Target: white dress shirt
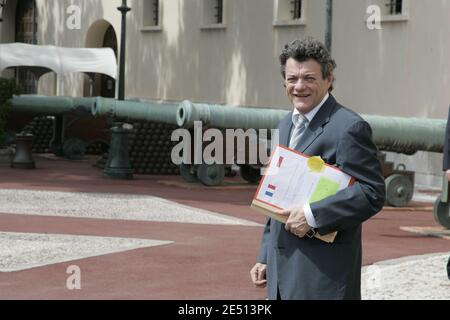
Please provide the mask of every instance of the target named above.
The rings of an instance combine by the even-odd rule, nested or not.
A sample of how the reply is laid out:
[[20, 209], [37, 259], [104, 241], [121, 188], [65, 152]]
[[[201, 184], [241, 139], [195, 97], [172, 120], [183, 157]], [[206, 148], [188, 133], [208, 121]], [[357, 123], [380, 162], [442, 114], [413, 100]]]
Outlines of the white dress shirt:
[[[314, 228], [318, 227], [315, 219], [312, 213], [309, 203], [306, 203], [303, 208], [304, 210], [305, 217], [307, 222], [310, 227]], [[308, 125], [312, 120], [329, 97], [329, 93], [327, 93], [317, 107], [314, 108], [309, 112], [303, 115], [308, 119]], [[301, 113], [296, 109], [295, 108], [292, 117], [294, 126], [296, 122], [294, 120], [294, 115]]]

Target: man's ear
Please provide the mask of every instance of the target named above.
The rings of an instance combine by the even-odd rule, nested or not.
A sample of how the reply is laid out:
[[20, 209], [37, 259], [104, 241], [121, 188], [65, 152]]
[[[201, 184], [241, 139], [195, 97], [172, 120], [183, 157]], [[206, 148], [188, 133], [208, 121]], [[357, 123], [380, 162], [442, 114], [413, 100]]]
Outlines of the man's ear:
[[335, 81], [334, 75], [330, 75], [328, 78], [329, 84], [328, 89], [332, 88], [333, 87], [334, 79]]

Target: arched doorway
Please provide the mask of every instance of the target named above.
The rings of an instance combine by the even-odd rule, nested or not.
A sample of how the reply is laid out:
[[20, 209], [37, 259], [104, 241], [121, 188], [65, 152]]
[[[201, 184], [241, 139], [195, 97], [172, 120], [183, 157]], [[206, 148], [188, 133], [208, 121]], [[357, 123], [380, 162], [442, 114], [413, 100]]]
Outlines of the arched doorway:
[[[107, 75], [101, 74], [101, 97], [108, 97], [115, 98], [115, 91], [116, 83], [114, 79]], [[114, 50], [115, 54], [117, 58], [117, 38], [113, 27], [109, 26], [105, 34], [103, 42], [103, 47], [108, 47]]]
[[[37, 12], [35, 0], [22, 0], [18, 2], [16, 12], [16, 26], [15, 41], [30, 44], [37, 44]], [[16, 78], [18, 83], [21, 87], [22, 93], [31, 94], [37, 93], [37, 84], [38, 78], [29, 68], [23, 67], [18, 67], [16, 71]]]
[[[100, 20], [96, 22], [89, 28], [86, 39], [86, 48], [112, 48], [117, 58], [117, 38], [116, 33], [112, 25], [105, 20]], [[114, 99], [116, 90], [116, 80], [104, 74], [89, 74], [89, 83], [85, 85], [85, 96], [100, 96]]]

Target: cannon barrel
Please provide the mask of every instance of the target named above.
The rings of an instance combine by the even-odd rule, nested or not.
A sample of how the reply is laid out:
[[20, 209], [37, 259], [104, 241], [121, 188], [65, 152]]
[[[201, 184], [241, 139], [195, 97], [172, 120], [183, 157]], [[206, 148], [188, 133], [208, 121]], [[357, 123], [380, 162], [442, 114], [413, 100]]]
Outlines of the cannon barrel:
[[[393, 117], [389, 117], [360, 114], [370, 125], [373, 131], [373, 138], [375, 143], [381, 150], [407, 154], [413, 154], [418, 151], [442, 152], [445, 134], [446, 120], [440, 119], [428, 119]], [[264, 129], [271, 129], [276, 128], [279, 122], [289, 111], [280, 109], [255, 108], [241, 107], [233, 107], [220, 105], [202, 104], [193, 103], [189, 101], [184, 101], [178, 106], [177, 117], [177, 123], [180, 127], [189, 128], [193, 127], [195, 121], [200, 121], [206, 126], [219, 128]]]
[[12, 112], [19, 112], [50, 115], [60, 115], [73, 112], [85, 114], [90, 113], [92, 106], [95, 101], [95, 98], [89, 97], [67, 97], [51, 96], [53, 97], [38, 95], [19, 95], [17, 96], [13, 96], [10, 100]]
[[444, 144], [446, 125], [447, 120], [441, 119], [401, 118], [403, 117], [389, 117], [360, 114], [371, 126], [373, 133], [373, 140], [380, 150], [389, 151], [411, 155], [418, 151], [425, 151], [442, 153]]
[[97, 97], [92, 107], [92, 114], [97, 117], [104, 116], [111, 116], [125, 121], [130, 120], [134, 120], [154, 122], [159, 122], [176, 125], [176, 119], [178, 104], [173, 103], [147, 101], [145, 102], [140, 102], [127, 100], [123, 101], [107, 98]]
[[220, 105], [193, 103], [189, 101], [184, 101], [178, 106], [177, 117], [177, 124], [181, 127], [188, 128], [192, 128], [195, 121], [201, 121], [204, 125], [218, 128], [243, 129], [265, 129], [276, 128], [279, 122], [289, 111], [279, 109], [240, 107], [232, 107]]

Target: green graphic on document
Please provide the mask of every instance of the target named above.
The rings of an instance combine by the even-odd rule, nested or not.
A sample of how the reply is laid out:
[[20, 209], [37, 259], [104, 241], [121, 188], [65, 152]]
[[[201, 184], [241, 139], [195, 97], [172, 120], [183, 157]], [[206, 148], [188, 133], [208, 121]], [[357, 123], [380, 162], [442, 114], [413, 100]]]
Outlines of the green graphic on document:
[[339, 189], [339, 184], [336, 182], [327, 178], [323, 177], [321, 177], [318, 182], [316, 187], [312, 195], [309, 200], [309, 203], [312, 203], [317, 202], [329, 196], [336, 194]]

